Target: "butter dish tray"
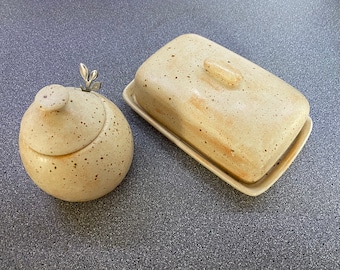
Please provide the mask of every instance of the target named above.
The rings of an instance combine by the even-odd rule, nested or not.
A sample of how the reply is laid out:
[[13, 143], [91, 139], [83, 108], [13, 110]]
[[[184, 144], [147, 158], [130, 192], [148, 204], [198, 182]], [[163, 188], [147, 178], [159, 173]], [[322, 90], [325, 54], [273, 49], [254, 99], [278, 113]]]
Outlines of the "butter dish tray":
[[142, 108], [139, 105], [135, 98], [134, 91], [134, 80], [128, 84], [123, 93], [123, 97], [126, 102], [134, 111], [168, 139], [190, 156], [221, 179], [237, 190], [249, 196], [258, 196], [266, 191], [277, 181], [288, 168], [302, 149], [310, 134], [312, 129], [312, 119], [309, 117], [296, 139], [284, 155], [280, 158], [272, 169], [261, 179], [255, 183], [251, 184], [243, 183], [222, 169], [208, 158], [194, 148], [163, 126], [153, 118]]
[[300, 151], [308, 138], [312, 128], [312, 121], [309, 115], [310, 106], [307, 99], [296, 89], [271, 73], [239, 55], [210, 40], [194, 34], [185, 34], [176, 38], [165, 45], [152, 55], [139, 67], [133, 80], [124, 91], [123, 96], [126, 101], [136, 112], [188, 154], [229, 184], [244, 193], [255, 196], [265, 191], [284, 173]]

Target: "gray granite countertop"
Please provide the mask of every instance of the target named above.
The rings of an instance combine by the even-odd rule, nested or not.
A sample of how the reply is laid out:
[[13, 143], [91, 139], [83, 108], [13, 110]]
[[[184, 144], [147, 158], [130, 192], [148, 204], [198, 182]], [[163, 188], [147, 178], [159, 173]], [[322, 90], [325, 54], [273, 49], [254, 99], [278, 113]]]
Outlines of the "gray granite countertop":
[[[2, 1], [0, 11], [0, 40], [1, 122], [0, 145], [1, 149], [0, 172], [0, 269], [340, 269], [340, 161], [339, 157], [340, 57], [340, 4], [339, 0], [264, 1], [223, 0], [121, 1], [19, 1]], [[167, 42], [184, 33], [196, 33], [214, 41], [256, 63], [300, 90], [309, 99], [314, 126], [311, 136], [299, 156], [277, 183], [265, 193], [257, 197], [250, 197], [237, 191], [195, 161], [144, 121], [123, 100], [122, 91], [133, 78], [138, 67], [153, 53]], [[80, 61], [99, 72], [103, 86], [100, 92], [113, 101], [123, 112], [131, 126], [135, 142], [134, 160], [129, 173], [119, 187], [101, 199], [85, 203], [71, 203], [58, 200], [41, 191], [30, 179], [22, 166], [18, 150], [18, 135], [21, 118], [38, 90], [49, 84], [56, 83], [68, 86], [79, 86], [81, 81], [78, 69]]]

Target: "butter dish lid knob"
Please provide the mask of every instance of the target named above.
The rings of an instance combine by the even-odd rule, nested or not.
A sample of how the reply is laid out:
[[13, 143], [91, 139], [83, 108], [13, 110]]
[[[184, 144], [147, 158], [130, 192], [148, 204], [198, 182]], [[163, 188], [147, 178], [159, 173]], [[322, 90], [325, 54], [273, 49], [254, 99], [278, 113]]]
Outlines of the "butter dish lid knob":
[[222, 60], [213, 58], [214, 57], [209, 57], [204, 60], [204, 67], [207, 72], [213, 77], [225, 83], [230, 86], [237, 86], [241, 81], [243, 77], [240, 71], [235, 68], [228, 63]]
[[35, 101], [38, 105], [41, 110], [46, 111], [56, 111], [61, 109], [68, 103], [69, 97], [69, 92], [66, 88], [62, 86], [57, 84], [52, 84], [54, 85], [50, 85], [43, 88], [37, 93], [35, 97]]

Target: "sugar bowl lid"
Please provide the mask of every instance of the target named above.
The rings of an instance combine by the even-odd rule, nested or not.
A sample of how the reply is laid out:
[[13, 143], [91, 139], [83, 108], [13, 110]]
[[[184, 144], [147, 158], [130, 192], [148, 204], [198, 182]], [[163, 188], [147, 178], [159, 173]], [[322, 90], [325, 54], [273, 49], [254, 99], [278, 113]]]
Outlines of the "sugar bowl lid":
[[81, 149], [91, 144], [101, 131], [105, 123], [106, 119], [105, 109], [99, 94], [92, 91], [100, 88], [100, 82], [91, 83], [98, 75], [98, 71], [93, 71], [88, 77], [88, 71], [85, 65], [81, 64], [80, 72], [86, 83], [86, 88], [65, 87], [60, 85], [55, 84], [49, 85], [41, 89], [36, 95], [34, 101], [23, 116], [21, 124], [20, 135], [27, 145], [35, 151], [45, 155], [64, 155], [72, 153]]

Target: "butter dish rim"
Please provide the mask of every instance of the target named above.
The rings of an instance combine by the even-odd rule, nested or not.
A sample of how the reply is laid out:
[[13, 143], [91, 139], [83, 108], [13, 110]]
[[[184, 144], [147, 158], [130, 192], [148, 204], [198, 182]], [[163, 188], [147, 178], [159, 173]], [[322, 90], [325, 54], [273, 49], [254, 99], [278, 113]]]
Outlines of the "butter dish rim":
[[308, 139], [312, 129], [313, 123], [311, 117], [309, 116], [300, 132], [288, 149], [278, 161], [264, 177], [255, 183], [251, 184], [245, 183], [238, 180], [227, 172], [218, 167], [197, 149], [196, 149], [169, 130], [162, 125], [145, 111], [138, 103], [135, 97], [134, 93], [135, 85], [133, 79], [126, 87], [123, 92], [123, 97], [125, 101], [134, 111], [166, 137], [186, 153], [206, 168], [237, 190], [249, 196], [258, 196], [266, 191], [275, 183], [290, 166], [300, 152]]

